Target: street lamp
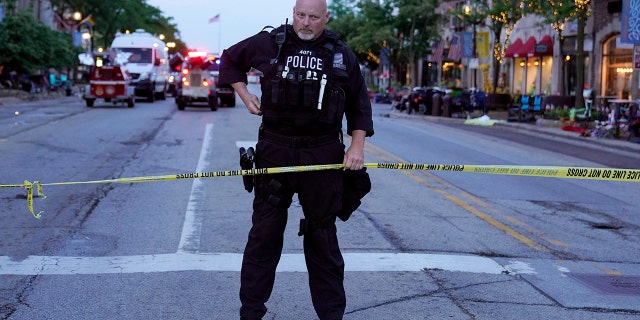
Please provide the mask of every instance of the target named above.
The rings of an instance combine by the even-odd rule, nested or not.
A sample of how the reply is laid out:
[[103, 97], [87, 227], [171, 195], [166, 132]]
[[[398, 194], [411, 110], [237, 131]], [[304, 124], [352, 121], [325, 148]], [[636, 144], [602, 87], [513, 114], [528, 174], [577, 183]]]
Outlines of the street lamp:
[[[88, 41], [90, 45], [90, 50], [93, 51], [93, 24], [92, 15], [90, 14], [85, 17], [83, 15], [80, 11], [72, 11], [68, 9], [63, 9], [54, 12], [54, 18], [64, 30], [70, 34], [72, 38], [72, 46], [81, 46]], [[78, 71], [80, 71], [80, 65], [73, 75], [73, 71], [69, 70], [68, 73], [71, 78], [79, 77]], [[81, 32], [80, 27], [86, 24], [87, 32]]]
[[92, 39], [92, 35], [90, 31], [88, 31], [82, 33], [83, 47], [85, 43], [87, 43], [89, 44], [89, 48], [91, 52], [93, 51], [93, 47], [92, 45], [93, 41]]
[[483, 22], [484, 18], [485, 18], [478, 10], [476, 1], [473, 1], [473, 6], [468, 0], [463, 9], [464, 13], [467, 21], [472, 24], [472, 28], [473, 36], [472, 35], [473, 43], [473, 49], [472, 55], [475, 65], [473, 69], [473, 86], [477, 91], [477, 69], [478, 65], [477, 58], [478, 60], [476, 43], [477, 31], [477, 25]]
[[82, 19], [82, 13], [78, 11], [72, 11], [66, 10], [60, 14], [58, 11], [56, 17], [58, 21], [64, 28], [67, 32], [72, 33]]
[[82, 45], [83, 40], [91, 39], [91, 44], [93, 44], [93, 32], [92, 27], [89, 23], [87, 27], [89, 30], [89, 34], [92, 36], [88, 38], [82, 33], [78, 33], [80, 32], [79, 27], [86, 24], [92, 19], [92, 15], [90, 14], [85, 17], [83, 15], [80, 11], [71, 11], [67, 9], [62, 12], [57, 11], [55, 15], [56, 19], [59, 23], [72, 37], [72, 42], [74, 46], [78, 46]]

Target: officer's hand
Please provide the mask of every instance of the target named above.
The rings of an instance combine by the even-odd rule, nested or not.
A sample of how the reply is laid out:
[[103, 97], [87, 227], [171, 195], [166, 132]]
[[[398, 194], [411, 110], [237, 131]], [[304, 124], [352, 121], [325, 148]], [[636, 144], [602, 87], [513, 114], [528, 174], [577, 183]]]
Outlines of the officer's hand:
[[355, 170], [359, 170], [363, 168], [364, 164], [364, 145], [366, 132], [362, 130], [353, 130], [352, 135], [351, 144], [345, 153], [343, 164], [345, 167], [345, 169]]
[[362, 148], [355, 147], [352, 144], [347, 150], [344, 157], [343, 164], [345, 167], [345, 169], [354, 170], [359, 170], [363, 168], [364, 164], [364, 153]]
[[261, 115], [260, 100], [256, 95], [252, 94], [248, 91], [246, 83], [242, 82], [231, 83], [231, 85], [239, 96], [251, 114]]
[[245, 103], [248, 110], [251, 114], [260, 115], [262, 114], [260, 102], [259, 98], [255, 95], [251, 95], [248, 102], [247, 100]]

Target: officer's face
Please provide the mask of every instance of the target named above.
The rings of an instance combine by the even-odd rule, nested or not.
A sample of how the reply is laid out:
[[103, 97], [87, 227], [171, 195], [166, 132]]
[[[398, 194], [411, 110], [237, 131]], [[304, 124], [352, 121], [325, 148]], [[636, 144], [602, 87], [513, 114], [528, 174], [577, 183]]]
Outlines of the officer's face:
[[293, 27], [298, 36], [303, 40], [314, 40], [320, 35], [329, 19], [329, 12], [327, 11], [326, 0], [297, 0], [293, 10]]

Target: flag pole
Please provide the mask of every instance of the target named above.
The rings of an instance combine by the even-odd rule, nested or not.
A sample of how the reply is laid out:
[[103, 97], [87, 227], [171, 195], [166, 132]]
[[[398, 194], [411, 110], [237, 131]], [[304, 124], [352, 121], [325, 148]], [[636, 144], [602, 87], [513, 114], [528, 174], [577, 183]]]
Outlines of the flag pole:
[[218, 54], [220, 54], [221, 48], [221, 39], [220, 41], [221, 35], [221, 24], [220, 13], [217, 14], [217, 15], [209, 19], [209, 23], [217, 23], [219, 24], [218, 35]]

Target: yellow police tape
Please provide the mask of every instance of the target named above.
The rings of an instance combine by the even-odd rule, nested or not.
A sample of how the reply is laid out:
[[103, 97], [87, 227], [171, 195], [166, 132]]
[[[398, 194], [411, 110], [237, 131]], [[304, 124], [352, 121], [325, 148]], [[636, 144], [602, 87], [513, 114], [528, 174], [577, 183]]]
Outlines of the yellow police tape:
[[[365, 163], [363, 167], [384, 169], [405, 170], [447, 171], [526, 176], [599, 180], [630, 182], [640, 182], [640, 170], [636, 169], [603, 168], [589, 167], [532, 166], [488, 165], [457, 165], [435, 164], [387, 163]], [[37, 197], [46, 198], [43, 192], [43, 186], [86, 184], [109, 183], [132, 183], [192, 179], [270, 174], [315, 171], [335, 169], [344, 169], [344, 164], [328, 164], [324, 165], [296, 166], [252, 169], [186, 173], [160, 176], [148, 176], [102, 180], [71, 182], [43, 183], [36, 181], [32, 183], [26, 180], [21, 184], [0, 185], [0, 189], [5, 188], [25, 188], [27, 192], [27, 202], [29, 210], [35, 218], [40, 219], [42, 212], [35, 213], [33, 206], [34, 188]]]

